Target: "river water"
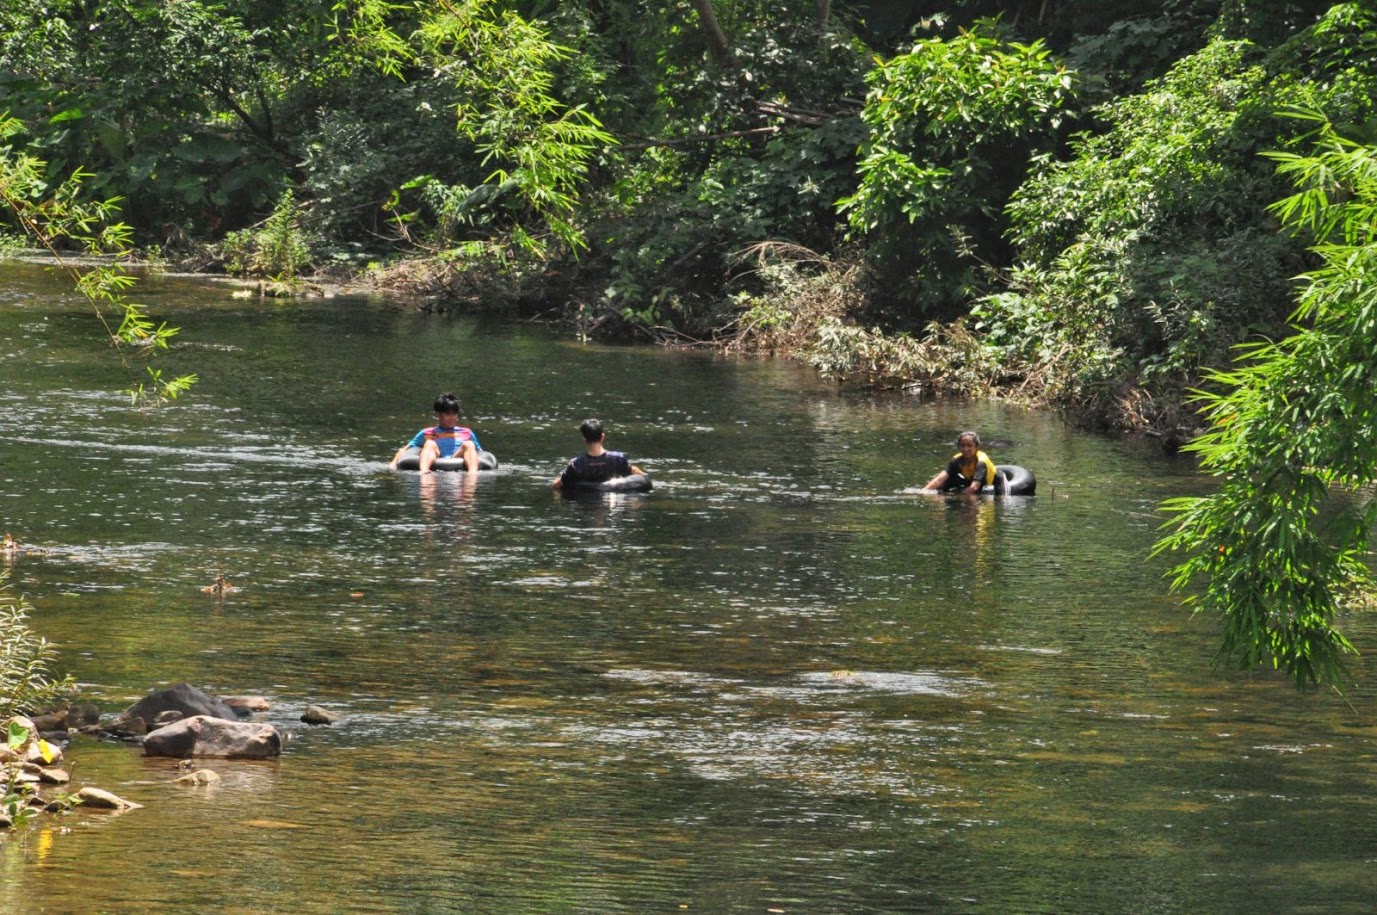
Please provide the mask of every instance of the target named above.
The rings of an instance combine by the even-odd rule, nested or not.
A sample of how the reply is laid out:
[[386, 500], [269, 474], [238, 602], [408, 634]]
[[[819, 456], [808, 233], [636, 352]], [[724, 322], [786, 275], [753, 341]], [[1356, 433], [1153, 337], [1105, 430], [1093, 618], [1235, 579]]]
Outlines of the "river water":
[[[11, 580], [87, 698], [113, 714], [151, 689], [185, 680], [219, 695], [264, 695], [289, 744], [278, 762], [204, 762], [222, 777], [213, 789], [175, 786], [176, 764], [82, 737], [66, 750], [75, 778], [146, 805], [119, 817], [77, 809], [0, 845], [0, 912], [890, 913], [895, 912], [1368, 912], [1377, 902], [1373, 669], [1365, 654], [1348, 694], [1297, 693], [1280, 678], [1212, 671], [1213, 627], [1164, 595], [1164, 561], [1149, 558], [1162, 498], [1203, 489], [1191, 466], [1139, 443], [1075, 431], [1053, 415], [997, 406], [840, 391], [797, 366], [656, 349], [593, 346], [512, 322], [430, 317], [362, 298], [262, 303], [205, 282], [149, 277], [133, 296], [182, 331], [161, 365], [203, 379], [187, 397], [150, 413], [131, 410], [120, 391], [131, 383], [87, 307], [38, 266], [0, 264], [0, 527], [47, 551], [10, 561]], [[502, 464], [470, 485], [460, 476], [388, 472], [386, 458], [430, 418], [429, 401], [445, 389], [461, 394], [465, 420]], [[905, 495], [937, 470], [963, 427], [979, 428], [996, 460], [1030, 466], [1041, 482], [1036, 498], [996, 500]], [[593, 414], [657, 483], [652, 494], [562, 500], [547, 483], [580, 447], [576, 425]], [[309, 702], [340, 714], [337, 725], [312, 728], [297, 720]], [[1346, 630], [1369, 656], [1376, 647], [1372, 620], [1354, 617]], [[201, 591], [220, 573], [240, 590], [218, 600]]]

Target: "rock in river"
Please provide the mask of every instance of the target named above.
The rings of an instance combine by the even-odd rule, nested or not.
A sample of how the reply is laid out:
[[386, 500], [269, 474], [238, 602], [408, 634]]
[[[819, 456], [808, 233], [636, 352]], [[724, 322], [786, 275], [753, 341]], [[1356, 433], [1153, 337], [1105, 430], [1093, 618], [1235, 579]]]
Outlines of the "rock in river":
[[179, 758], [196, 756], [229, 758], [266, 759], [280, 756], [283, 738], [276, 728], [266, 723], [233, 721], [198, 715], [175, 722], [151, 732], [145, 736], [143, 744], [146, 755]]

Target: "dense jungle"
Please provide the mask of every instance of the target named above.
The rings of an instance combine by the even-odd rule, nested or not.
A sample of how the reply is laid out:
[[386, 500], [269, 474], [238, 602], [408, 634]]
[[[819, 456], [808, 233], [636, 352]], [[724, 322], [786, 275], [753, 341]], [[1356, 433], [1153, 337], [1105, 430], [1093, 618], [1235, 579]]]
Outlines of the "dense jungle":
[[1377, 37], [1366, 6], [1297, 0], [958, 0], [942, 3], [546, 0], [394, 3], [378, 0], [22, 2], [0, 4], [0, 109], [8, 113], [7, 153], [34, 156], [52, 184], [82, 170], [78, 196], [115, 201], [142, 258], [181, 269], [219, 270], [289, 283], [315, 275], [414, 292], [433, 310], [500, 309], [562, 322], [589, 336], [706, 344], [802, 357], [826, 376], [863, 384], [912, 385], [1056, 405], [1111, 428], [1146, 428], [1176, 447], [1199, 425], [1182, 402], [1205, 370], [1227, 364], [1232, 345], [1285, 331], [1313, 239], [1268, 208], [1295, 189], [1269, 154], [1312, 152], [1322, 130], [1356, 143], [1372, 140]]

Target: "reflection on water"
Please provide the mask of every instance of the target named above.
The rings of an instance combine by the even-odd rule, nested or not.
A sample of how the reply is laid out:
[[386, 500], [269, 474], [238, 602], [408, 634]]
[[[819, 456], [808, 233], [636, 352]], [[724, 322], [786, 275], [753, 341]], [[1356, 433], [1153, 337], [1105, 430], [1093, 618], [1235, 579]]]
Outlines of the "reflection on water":
[[[77, 777], [147, 805], [117, 818], [79, 809], [0, 847], [0, 912], [199, 911], [650, 912], [1367, 911], [1371, 896], [1372, 695], [1362, 681], [1342, 699], [1209, 671], [1213, 629], [1164, 598], [1161, 563], [1147, 559], [1161, 498], [1200, 487], [1187, 466], [1130, 443], [1076, 433], [1051, 416], [992, 406], [840, 393], [793, 366], [656, 350], [577, 345], [529, 328], [427, 318], [366, 301], [247, 304], [218, 289], [162, 277], [145, 290], [151, 311], [183, 329], [166, 370], [203, 376], [193, 395], [153, 414], [131, 413], [116, 390], [124, 383], [85, 311], [34, 270], [6, 265], [0, 309], [0, 527], [47, 551], [13, 558], [8, 568], [87, 696], [113, 712], [158, 685], [187, 680], [219, 693], [264, 695], [289, 743], [275, 763], [203, 762], [222, 777], [214, 787], [176, 786], [176, 767], [127, 746], [80, 741], [69, 749]], [[450, 388], [502, 469], [477, 475], [389, 473], [384, 462]], [[569, 499], [548, 486], [577, 443], [577, 422], [600, 414], [657, 482], [652, 494]], [[1035, 470], [1040, 494], [1024, 500], [906, 494], [947, 460], [954, 431], [972, 426], [1000, 446], [991, 456]], [[337, 725], [311, 728], [298, 720], [309, 702], [340, 714]], [[240, 589], [218, 600], [200, 591], [220, 571]], [[1370, 648], [1372, 624], [1355, 618], [1349, 630]]]

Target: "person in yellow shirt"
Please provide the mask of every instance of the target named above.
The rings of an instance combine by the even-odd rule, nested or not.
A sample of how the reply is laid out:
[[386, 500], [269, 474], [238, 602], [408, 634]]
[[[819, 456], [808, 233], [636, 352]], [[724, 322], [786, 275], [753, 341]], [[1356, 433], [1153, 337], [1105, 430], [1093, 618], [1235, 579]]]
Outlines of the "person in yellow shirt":
[[981, 450], [979, 436], [974, 430], [961, 433], [957, 441], [958, 452], [944, 469], [925, 486], [926, 490], [949, 491], [977, 494], [986, 486], [994, 486], [996, 479], [996, 466], [993, 460]]

